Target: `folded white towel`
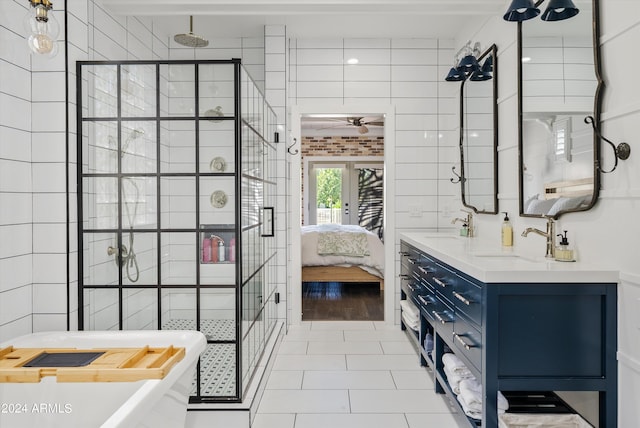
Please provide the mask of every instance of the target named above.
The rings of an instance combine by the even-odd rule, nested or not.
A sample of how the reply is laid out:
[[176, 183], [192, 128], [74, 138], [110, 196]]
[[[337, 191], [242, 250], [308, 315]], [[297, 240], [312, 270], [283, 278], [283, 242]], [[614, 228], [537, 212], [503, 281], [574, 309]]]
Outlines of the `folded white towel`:
[[475, 419], [482, 419], [482, 410], [478, 411], [469, 407], [465, 400], [464, 396], [460, 395], [457, 395], [457, 399], [461, 406], [463, 411], [467, 416], [472, 418]]
[[410, 317], [410, 318], [418, 320], [419, 318], [419, 314], [420, 314], [419, 310], [411, 301], [407, 300], [401, 300], [400, 303], [401, 308], [403, 312], [403, 313], [407, 313]]
[[406, 327], [407, 327], [415, 331], [418, 331], [419, 327], [419, 320], [417, 320], [410, 318], [407, 314], [403, 312], [402, 315], [402, 319]]
[[[473, 410], [482, 411], [482, 406], [483, 396], [482, 385], [475, 379], [462, 379], [459, 384], [460, 395], [462, 395], [469, 408]], [[498, 410], [504, 411], [508, 409], [509, 405], [506, 399], [500, 391], [497, 392], [497, 404]]]
[[447, 376], [447, 380], [452, 390], [456, 395], [460, 393], [460, 388], [459, 386], [461, 381], [465, 379], [475, 379], [471, 372], [463, 373], [465, 372], [457, 373], [451, 372], [449, 368], [445, 364], [444, 368], [445, 375]]
[[464, 373], [462, 374], [470, 373], [469, 369], [466, 366], [455, 354], [451, 353], [445, 353], [442, 357], [442, 361], [445, 366], [453, 373]]

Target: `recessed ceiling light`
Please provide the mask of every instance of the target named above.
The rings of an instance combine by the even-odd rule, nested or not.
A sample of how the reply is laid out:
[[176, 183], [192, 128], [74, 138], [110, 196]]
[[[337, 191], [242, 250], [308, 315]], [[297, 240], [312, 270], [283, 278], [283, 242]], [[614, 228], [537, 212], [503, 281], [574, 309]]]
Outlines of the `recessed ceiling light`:
[[359, 60], [356, 58], [351, 58], [347, 60], [347, 63], [351, 65], [353, 65], [358, 64]]

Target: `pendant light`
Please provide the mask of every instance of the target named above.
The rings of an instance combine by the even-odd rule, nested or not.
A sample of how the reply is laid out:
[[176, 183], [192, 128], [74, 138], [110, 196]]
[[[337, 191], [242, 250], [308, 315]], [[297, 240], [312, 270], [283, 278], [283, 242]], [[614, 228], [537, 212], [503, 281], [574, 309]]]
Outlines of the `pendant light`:
[[52, 11], [54, 5], [48, 0], [29, 0], [30, 5], [29, 10], [23, 21], [25, 29], [29, 35], [27, 42], [32, 53], [52, 57], [56, 55], [58, 51], [58, 45], [56, 41], [59, 34], [60, 28], [59, 24]]

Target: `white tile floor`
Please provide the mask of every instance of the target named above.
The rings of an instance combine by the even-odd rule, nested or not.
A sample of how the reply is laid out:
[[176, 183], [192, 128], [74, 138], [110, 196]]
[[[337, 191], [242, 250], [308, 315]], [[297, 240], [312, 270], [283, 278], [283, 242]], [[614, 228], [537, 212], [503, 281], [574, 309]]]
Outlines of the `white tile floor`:
[[252, 428], [369, 428], [374, 427], [397, 428], [459, 428], [444, 397], [433, 392], [434, 385], [430, 375], [419, 363], [417, 355], [405, 334], [396, 326], [388, 326], [380, 322], [306, 322], [289, 330], [280, 347]]

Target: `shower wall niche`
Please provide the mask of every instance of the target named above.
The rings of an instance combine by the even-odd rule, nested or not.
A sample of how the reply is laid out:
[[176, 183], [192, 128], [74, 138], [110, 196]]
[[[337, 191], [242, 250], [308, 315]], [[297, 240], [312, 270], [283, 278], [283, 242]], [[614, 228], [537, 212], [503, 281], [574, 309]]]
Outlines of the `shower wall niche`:
[[191, 402], [241, 401], [276, 321], [274, 218], [263, 213], [272, 213], [275, 202], [275, 115], [238, 59], [226, 61], [161, 61], [79, 62], [77, 66], [78, 120], [78, 156], [83, 166], [78, 169], [79, 219], [79, 327], [85, 330], [198, 330], [206, 335], [208, 344], [194, 376]]

